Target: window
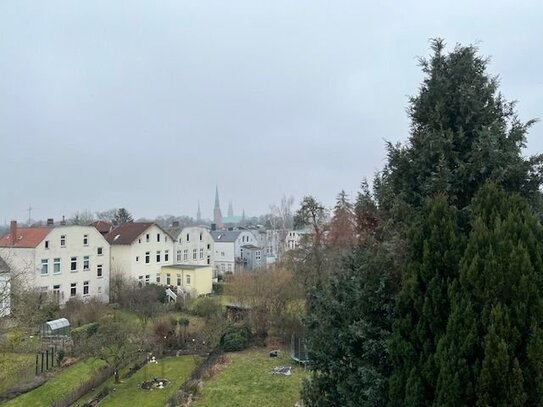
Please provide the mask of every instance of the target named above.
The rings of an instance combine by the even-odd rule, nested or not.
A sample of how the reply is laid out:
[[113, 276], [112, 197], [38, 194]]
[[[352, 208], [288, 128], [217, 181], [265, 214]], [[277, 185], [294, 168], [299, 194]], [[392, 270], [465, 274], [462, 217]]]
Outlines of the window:
[[224, 257], [225, 256], [225, 252], [223, 252], [225, 251], [221, 252], [221, 256]]
[[159, 284], [160, 282], [160, 273], [157, 273], [156, 276], [156, 283]]
[[157, 233], [157, 242], [160, 242], [160, 233]]
[[188, 260], [188, 251], [189, 250], [185, 249], [183, 251], [183, 260], [186, 261]]
[[99, 256], [103, 255], [103, 249], [102, 247], [98, 247], [97, 250], [97, 255]]
[[177, 274], [177, 286], [181, 286], [181, 275], [179, 274]]
[[187, 232], [186, 237], [186, 241], [189, 242], [190, 240], [189, 234]]
[[97, 289], [98, 294], [101, 294], [102, 292], [102, 288], [100, 285]]
[[66, 243], [66, 237], [65, 235], [61, 235], [60, 242], [61, 247], [65, 247]]
[[176, 253], [176, 261], [179, 262], [180, 262], [182, 258], [181, 251], [182, 250], [178, 250]]
[[193, 260], [196, 260], [197, 258], [197, 249], [193, 249]]
[[141, 238], [138, 239], [138, 244], [141, 244]]
[[189, 285], [191, 284], [191, 275], [186, 275], [186, 284]]
[[207, 259], [207, 263], [209, 266], [210, 262], [210, 257], [208, 254]]
[[135, 261], [138, 262], [139, 262], [139, 256], [136, 256]]
[[70, 290], [70, 296], [72, 297], [76, 296], [77, 292], [77, 283], [71, 283]]
[[232, 264], [229, 263], [227, 266], [227, 271], [230, 272], [232, 271]]
[[164, 238], [165, 242], [169, 241], [168, 240], [168, 238], [166, 234]]
[[199, 235], [200, 241], [204, 240], [203, 239], [203, 235], [201, 231]]
[[148, 234], [146, 234], [146, 242], [149, 242], [150, 240], [150, 235]]
[[61, 294], [60, 289], [60, 285], [53, 285], [53, 291], [52, 291], [54, 299], [58, 302], [60, 300]]
[[84, 256], [83, 261], [83, 270], [86, 271], [90, 270], [90, 261], [89, 256]]
[[225, 263], [221, 264], [221, 271], [224, 272], [225, 270], [225, 264], [223, 264]]
[[100, 263], [100, 265], [97, 265], [97, 277], [99, 278], [103, 277], [103, 267]]
[[83, 284], [83, 295], [89, 295], [89, 281], [84, 281]]
[[169, 285], [171, 284], [171, 277], [170, 273], [167, 273], [166, 276], [166, 284]]
[[169, 261], [169, 250], [165, 250], [164, 255], [164, 261], [167, 262]]
[[150, 263], [150, 252], [146, 252], [145, 255], [145, 263], [148, 264]]
[[54, 258], [53, 265], [53, 273], [55, 274], [59, 274], [61, 271], [61, 259], [59, 258]]
[[200, 260], [203, 260], [204, 258], [204, 250], [202, 247], [200, 250]]
[[47, 239], [45, 242], [45, 249], [49, 249], [49, 242]]
[[256, 255], [255, 256], [256, 260], [260, 260], [261, 258], [261, 253], [260, 251], [256, 251]]
[[150, 284], [150, 275], [145, 275], [145, 281], [146, 285]]
[[47, 275], [48, 273], [48, 259], [42, 259], [41, 262], [41, 274], [43, 275]]
[[210, 244], [207, 244], [207, 249], [210, 250]]
[[156, 260], [157, 264], [159, 262], [161, 262], [161, 251], [159, 250], [160, 251], [156, 251]]
[[83, 237], [83, 245], [87, 246], [88, 244], [88, 236], [86, 233]]
[[72, 272], [77, 271], [77, 257], [71, 257], [71, 264], [70, 269]]

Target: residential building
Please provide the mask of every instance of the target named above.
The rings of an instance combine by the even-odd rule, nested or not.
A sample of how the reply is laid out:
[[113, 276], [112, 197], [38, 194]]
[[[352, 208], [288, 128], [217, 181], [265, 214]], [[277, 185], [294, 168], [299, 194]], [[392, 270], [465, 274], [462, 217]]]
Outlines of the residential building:
[[228, 273], [232, 273], [236, 271], [236, 264], [240, 265], [242, 262], [241, 250], [242, 246], [250, 244], [254, 245], [258, 244], [256, 238], [253, 233], [247, 230], [215, 230], [217, 231], [210, 231], [214, 241], [214, 263], [215, 277], [226, 272]]
[[241, 246], [241, 257], [243, 266], [248, 270], [254, 270], [259, 269], [267, 265], [265, 256], [261, 247], [250, 244]]
[[202, 226], [192, 226], [183, 228], [174, 232], [176, 234], [171, 234], [174, 239], [174, 251], [175, 255], [174, 264], [207, 265], [213, 267], [214, 263], [213, 252], [214, 241], [209, 228]]
[[96, 297], [107, 303], [109, 299], [110, 255], [110, 246], [104, 238], [93, 226], [63, 225], [55, 226], [50, 218], [47, 227], [18, 227], [17, 222], [12, 220], [9, 233], [0, 238], [0, 254], [11, 269], [11, 274], [17, 276], [17, 284], [22, 284], [28, 288], [33, 287], [52, 294], [62, 304], [74, 297]]
[[160, 227], [153, 223], [130, 222], [121, 224], [110, 231], [105, 237], [111, 246], [111, 276], [122, 276], [135, 279], [142, 283], [160, 283], [160, 272], [162, 266], [174, 264], [174, 242], [170, 235]]
[[161, 269], [161, 284], [167, 286], [172, 286], [176, 288], [178, 294], [182, 292], [189, 294], [193, 297], [203, 295], [210, 294], [212, 291], [212, 285], [213, 271], [211, 266], [205, 265], [174, 264], [174, 265], [163, 266]]
[[10, 271], [8, 266], [6, 262], [0, 256], [0, 317], [9, 316], [11, 312], [10, 305], [10, 297], [11, 293], [10, 288]]
[[265, 265], [271, 265], [277, 262], [281, 253], [282, 253], [284, 244], [282, 242], [281, 236], [284, 235], [284, 231], [278, 230], [260, 228], [254, 231], [253, 232], [257, 240], [257, 246], [261, 247], [263, 252], [262, 255], [265, 261], [262, 263]]
[[286, 250], [292, 250], [297, 249], [300, 245], [302, 241], [308, 234], [308, 232], [303, 230], [292, 230], [288, 231], [285, 238], [285, 242]]

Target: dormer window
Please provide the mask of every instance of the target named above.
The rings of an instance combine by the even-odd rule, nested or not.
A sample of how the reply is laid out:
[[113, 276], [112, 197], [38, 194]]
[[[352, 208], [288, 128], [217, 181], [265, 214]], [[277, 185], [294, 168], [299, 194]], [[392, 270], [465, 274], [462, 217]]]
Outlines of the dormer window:
[[157, 233], [157, 242], [160, 242], [160, 233]]
[[47, 239], [45, 242], [45, 249], [49, 249], [49, 242]]

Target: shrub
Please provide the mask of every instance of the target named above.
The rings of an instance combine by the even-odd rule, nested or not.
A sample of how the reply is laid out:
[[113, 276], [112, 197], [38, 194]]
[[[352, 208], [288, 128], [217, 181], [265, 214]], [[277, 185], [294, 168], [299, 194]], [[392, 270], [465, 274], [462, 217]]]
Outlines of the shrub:
[[206, 319], [210, 319], [220, 314], [222, 310], [221, 306], [215, 299], [208, 297], [202, 297], [195, 300], [192, 305], [191, 309], [194, 314], [198, 316], [202, 317]]
[[217, 282], [218, 283], [213, 283], [212, 288], [214, 294], [218, 295], [222, 295], [224, 292], [225, 283], [221, 283]]
[[228, 352], [240, 351], [246, 349], [249, 344], [251, 336], [251, 332], [249, 328], [245, 325], [234, 325], [229, 327], [221, 338], [220, 345], [223, 351]]

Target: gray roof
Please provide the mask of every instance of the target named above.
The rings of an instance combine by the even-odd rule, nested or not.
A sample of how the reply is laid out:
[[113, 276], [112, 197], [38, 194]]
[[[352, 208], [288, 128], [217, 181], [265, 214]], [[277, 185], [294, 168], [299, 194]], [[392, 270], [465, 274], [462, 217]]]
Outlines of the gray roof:
[[70, 325], [69, 321], [65, 318], [61, 318], [59, 319], [45, 322], [45, 325], [50, 326], [48, 327], [52, 330], [56, 330], [62, 328], [69, 327]]
[[225, 231], [219, 230], [221, 231], [212, 231], [211, 234], [215, 242], [235, 242], [241, 232], [241, 231], [238, 230], [234, 231]]

